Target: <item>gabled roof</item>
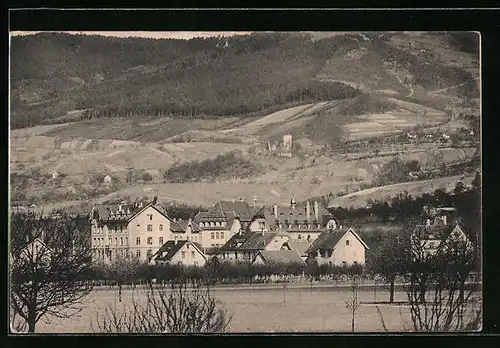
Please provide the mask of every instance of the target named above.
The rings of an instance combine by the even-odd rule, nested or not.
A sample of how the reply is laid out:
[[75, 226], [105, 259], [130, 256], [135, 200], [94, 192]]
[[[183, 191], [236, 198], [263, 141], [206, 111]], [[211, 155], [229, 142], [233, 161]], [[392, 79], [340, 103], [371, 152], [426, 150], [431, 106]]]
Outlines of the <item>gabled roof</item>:
[[346, 233], [351, 232], [360, 242], [366, 249], [370, 249], [359, 236], [355, 232], [351, 227], [346, 229], [338, 229], [324, 232], [315, 240], [311, 246], [307, 251], [307, 253], [314, 253], [320, 249], [335, 249], [339, 242]]
[[184, 240], [180, 241], [175, 241], [169, 240], [161, 246], [159, 250], [154, 254], [153, 259], [156, 261], [170, 261], [187, 243], [194, 246], [198, 251], [201, 254], [205, 257], [202, 247], [198, 243]]
[[[122, 204], [121, 207], [121, 211], [119, 211], [119, 205], [97, 205], [93, 207], [93, 212], [97, 212], [101, 221], [121, 221], [126, 222], [130, 221], [147, 209], [149, 207], [153, 208], [163, 215], [168, 218], [165, 212], [161, 207], [151, 204], [147, 204], [140, 209], [136, 204]], [[91, 218], [95, 218], [92, 215]]]
[[[306, 203], [301, 204], [296, 204], [294, 209], [290, 206], [277, 206], [277, 216], [274, 215], [274, 206], [266, 206], [261, 208], [255, 213], [255, 217], [265, 218], [267, 226], [275, 226], [279, 223], [281, 223], [283, 229], [288, 229], [287, 223], [292, 225], [290, 229], [293, 229], [299, 231], [313, 230], [318, 230], [317, 223], [322, 226], [318, 229], [322, 229], [330, 219], [334, 219], [331, 213], [320, 204], [318, 204], [318, 219], [316, 219], [316, 215], [314, 212], [314, 204], [310, 204], [310, 213], [308, 218], [307, 214]], [[296, 221], [300, 226], [295, 225]]]
[[252, 236], [258, 232], [255, 232], [247, 231], [240, 234], [238, 233], [235, 234], [218, 250], [223, 251], [232, 251], [239, 250], [238, 244], [242, 244], [246, 241]]
[[255, 233], [247, 239], [239, 248], [241, 250], [260, 250], [265, 248], [278, 234], [276, 233]]
[[220, 208], [224, 214], [232, 213], [233, 216], [239, 218], [240, 221], [247, 222], [251, 221], [253, 214], [252, 210], [248, 203], [243, 201], [237, 201], [233, 202], [229, 201], [221, 201], [216, 203]]
[[258, 255], [262, 255], [261, 256], [265, 263], [288, 263], [288, 264], [292, 263], [305, 264], [304, 260], [301, 257], [296, 251], [292, 250], [283, 250], [271, 251], [261, 250]]
[[[417, 234], [421, 239], [438, 240], [444, 240], [448, 239], [452, 232], [457, 228], [463, 233], [465, 233], [458, 223], [454, 224], [440, 225], [417, 225], [413, 231], [413, 234]], [[466, 233], [467, 239], [468, 237]]]
[[190, 224], [193, 232], [200, 232], [200, 228], [199, 228], [198, 224], [191, 220], [177, 220], [175, 221], [171, 221], [170, 226], [171, 231], [174, 232], [182, 232], [180, 233], [186, 232], [187, 229]]
[[295, 251], [300, 255], [306, 255], [308, 249], [312, 244], [313, 243], [306, 240], [289, 240], [282, 245], [287, 246], [292, 250]]

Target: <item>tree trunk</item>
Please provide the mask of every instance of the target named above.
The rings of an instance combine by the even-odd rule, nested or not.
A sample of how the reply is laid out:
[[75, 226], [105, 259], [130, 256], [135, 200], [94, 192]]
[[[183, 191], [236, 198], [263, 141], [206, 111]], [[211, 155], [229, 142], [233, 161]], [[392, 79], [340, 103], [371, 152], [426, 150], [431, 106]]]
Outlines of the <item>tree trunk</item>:
[[425, 303], [425, 300], [426, 286], [424, 282], [423, 281], [420, 285], [419, 298], [419, 302], [421, 303]]
[[118, 286], [119, 292], [119, 302], [122, 302], [122, 286], [121, 282]]
[[355, 321], [354, 312], [353, 310], [351, 324], [351, 329], [353, 333], [355, 330]]
[[465, 281], [461, 281], [460, 283], [459, 294], [459, 300], [461, 304], [463, 304], [465, 300]]
[[28, 317], [27, 321], [28, 327], [28, 332], [31, 333], [35, 333], [36, 320], [35, 322], [36, 315], [35, 310], [29, 309], [28, 310]]
[[393, 278], [390, 283], [390, 297], [389, 302], [392, 303], [394, 302], [394, 291], [395, 281]]

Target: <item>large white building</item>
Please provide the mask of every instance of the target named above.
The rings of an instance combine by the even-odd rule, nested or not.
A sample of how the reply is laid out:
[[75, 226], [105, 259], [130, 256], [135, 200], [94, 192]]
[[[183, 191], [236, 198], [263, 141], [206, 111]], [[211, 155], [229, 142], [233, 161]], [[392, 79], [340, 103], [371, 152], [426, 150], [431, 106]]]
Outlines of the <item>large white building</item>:
[[169, 218], [164, 210], [160, 207], [152, 204], [144, 205], [140, 204], [110, 206], [102, 205], [93, 207], [90, 215], [91, 225], [91, 239], [95, 260], [107, 263], [111, 262], [118, 257], [124, 257], [129, 256], [136, 257], [142, 261], [148, 260], [167, 240], [174, 239], [174, 233], [171, 228], [173, 224], [175, 233], [180, 233], [186, 239], [186, 235], [179, 232], [178, 223]]

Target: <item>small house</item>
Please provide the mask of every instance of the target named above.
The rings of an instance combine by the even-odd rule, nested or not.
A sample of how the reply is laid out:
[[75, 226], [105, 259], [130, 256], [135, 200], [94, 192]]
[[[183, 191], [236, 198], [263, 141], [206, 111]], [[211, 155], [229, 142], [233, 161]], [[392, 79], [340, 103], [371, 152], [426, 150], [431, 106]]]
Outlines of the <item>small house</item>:
[[107, 184], [111, 183], [112, 179], [109, 175], [107, 175], [103, 178], [103, 182], [106, 184]]
[[252, 263], [257, 264], [264, 265], [275, 264], [296, 264], [305, 266], [305, 262], [296, 251], [292, 250], [261, 250], [256, 256]]
[[179, 264], [185, 266], [204, 266], [206, 262], [206, 257], [202, 250], [201, 245], [195, 242], [184, 240], [169, 240], [154, 254], [152, 256], [150, 262], [156, 264]]
[[305, 262], [308, 256], [307, 251], [311, 245], [313, 243], [312, 242], [305, 240], [289, 240], [286, 242], [282, 244], [281, 250], [291, 250], [297, 252]]
[[308, 261], [317, 262], [318, 265], [326, 264], [340, 266], [347, 266], [356, 264], [365, 265], [365, 251], [369, 249], [369, 248], [359, 236], [355, 232], [351, 227], [347, 229], [327, 230], [318, 237], [307, 251], [308, 255]]

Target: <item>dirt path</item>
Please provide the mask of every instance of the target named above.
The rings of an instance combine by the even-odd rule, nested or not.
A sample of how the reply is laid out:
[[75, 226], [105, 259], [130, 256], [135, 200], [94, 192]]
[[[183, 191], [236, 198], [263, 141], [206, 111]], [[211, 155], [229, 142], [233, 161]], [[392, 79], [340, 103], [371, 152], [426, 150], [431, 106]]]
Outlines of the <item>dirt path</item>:
[[473, 81], [478, 80], [477, 76], [476, 78], [471, 79], [459, 84], [451, 86], [441, 89], [432, 91], [428, 93], [429, 95], [434, 96], [438, 96], [450, 89], [453, 89], [461, 86]]

